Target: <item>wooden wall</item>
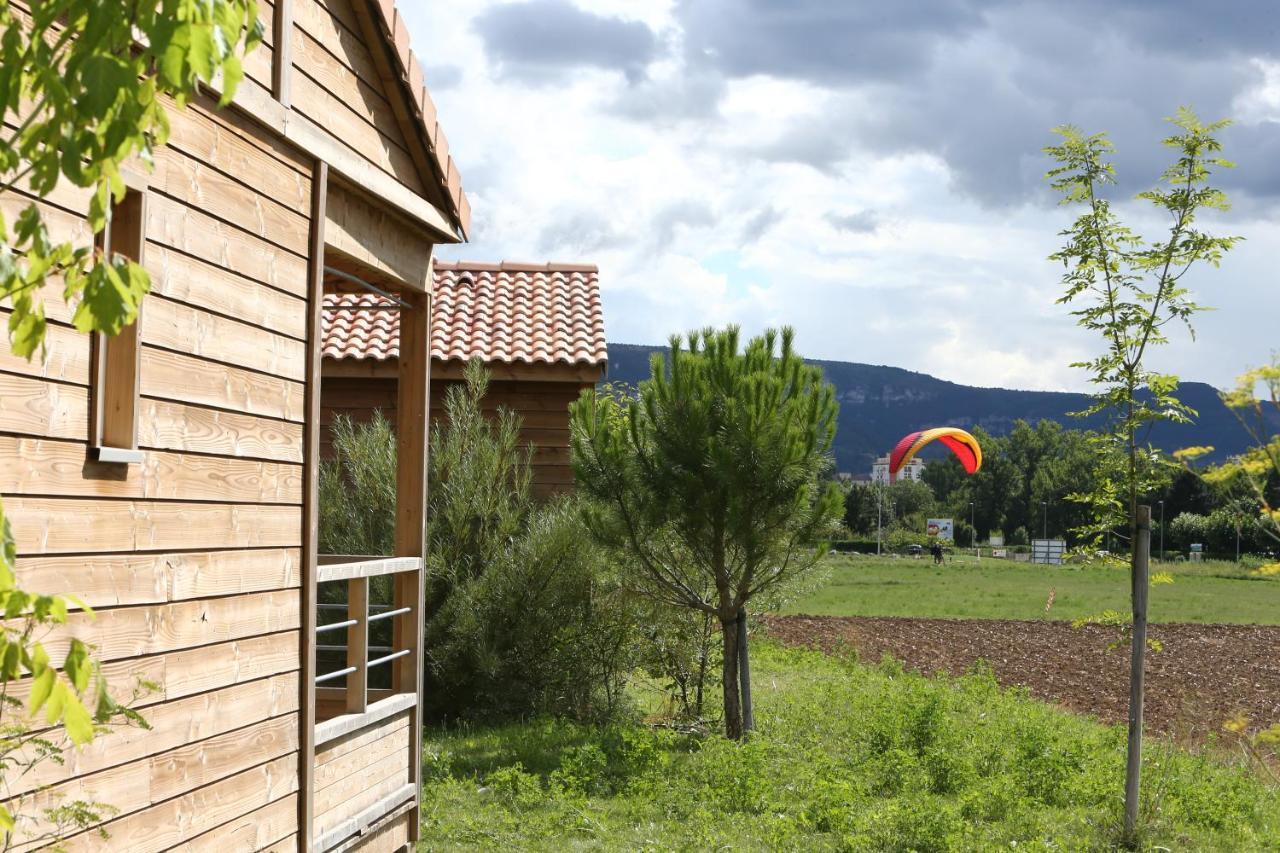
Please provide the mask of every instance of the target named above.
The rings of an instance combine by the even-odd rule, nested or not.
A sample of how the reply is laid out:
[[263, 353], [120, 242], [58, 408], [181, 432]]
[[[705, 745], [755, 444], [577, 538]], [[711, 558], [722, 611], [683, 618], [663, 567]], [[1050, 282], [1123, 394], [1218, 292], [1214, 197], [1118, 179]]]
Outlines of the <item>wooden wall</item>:
[[[96, 619], [74, 613], [68, 630], [47, 644], [56, 657], [71, 634], [94, 644], [117, 693], [128, 695], [139, 677], [159, 686], [141, 702], [152, 731], [122, 729], [100, 738], [59, 768], [48, 763], [19, 782], [21, 791], [47, 785], [40, 803], [91, 797], [119, 810], [105, 825], [109, 841], [88, 833], [72, 840], [71, 849], [152, 850], [239, 850], [296, 846], [297, 825], [300, 584], [310, 166], [227, 111], [214, 116], [202, 100], [184, 113], [172, 113], [172, 145], [158, 152], [150, 189], [145, 263], [154, 282], [141, 319], [140, 464], [105, 466], [87, 462], [90, 338], [75, 331], [55, 286], [49, 288], [49, 359], [29, 364], [0, 344], [0, 490], [18, 542], [20, 583], [34, 591], [75, 593], [97, 610]], [[59, 190], [44, 208], [55, 239], [86, 236], [83, 195]]]
[[318, 839], [331, 829], [372, 807], [409, 783], [409, 768], [405, 758], [411, 741], [410, 711], [404, 711], [373, 726], [353, 732], [322, 747], [315, 755], [315, 834]]
[[[569, 456], [569, 422], [568, 407], [588, 384], [576, 382], [549, 382], [493, 380], [490, 384], [484, 403], [484, 411], [495, 414], [499, 407], [505, 407], [520, 415], [522, 422], [521, 441], [533, 448], [533, 488], [536, 497], [543, 498], [572, 490], [573, 477]], [[332, 453], [329, 429], [336, 414], [345, 413], [360, 423], [371, 419], [376, 409], [390, 418], [395, 409], [395, 381], [391, 379], [326, 377], [323, 382], [322, 401], [322, 456], [329, 457]], [[447, 389], [460, 383], [433, 378], [431, 385], [431, 412], [434, 424], [443, 417]]]

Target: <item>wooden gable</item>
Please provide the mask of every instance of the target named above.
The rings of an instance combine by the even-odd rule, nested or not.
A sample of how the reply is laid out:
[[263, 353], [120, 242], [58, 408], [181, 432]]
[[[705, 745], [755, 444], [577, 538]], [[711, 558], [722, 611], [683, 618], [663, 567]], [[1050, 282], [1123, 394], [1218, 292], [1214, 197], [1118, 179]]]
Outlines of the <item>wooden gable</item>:
[[414, 116], [413, 95], [396, 75], [390, 48], [373, 18], [376, 13], [368, 4], [351, 0], [294, 0], [291, 50], [293, 73], [290, 82], [290, 97], [293, 108], [333, 134], [352, 151], [442, 209], [449, 209], [446, 180], [428, 146], [434, 143], [434, 114], [419, 122]]

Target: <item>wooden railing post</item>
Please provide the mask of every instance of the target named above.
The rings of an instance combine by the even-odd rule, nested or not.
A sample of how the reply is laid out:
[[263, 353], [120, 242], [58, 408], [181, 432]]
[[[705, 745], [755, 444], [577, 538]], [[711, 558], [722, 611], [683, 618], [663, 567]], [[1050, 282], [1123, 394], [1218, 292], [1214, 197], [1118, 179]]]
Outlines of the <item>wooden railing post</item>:
[[[397, 417], [397, 499], [395, 533], [395, 556], [425, 558], [427, 498], [427, 458], [429, 431], [430, 319], [431, 294], [405, 291], [400, 295], [409, 305], [400, 312]], [[394, 618], [393, 647], [411, 652], [393, 663], [392, 682], [394, 692], [415, 694], [416, 701], [410, 712], [409, 782], [415, 786], [415, 817], [411, 825], [410, 840], [417, 842], [420, 828], [417, 816], [421, 798], [422, 682], [424, 618], [424, 569], [396, 575], [394, 586], [394, 608], [411, 607], [411, 612]]]
[[369, 580], [366, 576], [348, 580], [347, 620], [356, 620], [356, 624], [347, 627], [346, 665], [356, 669], [346, 676], [346, 709], [348, 713], [363, 713], [367, 708], [367, 674], [369, 625]]

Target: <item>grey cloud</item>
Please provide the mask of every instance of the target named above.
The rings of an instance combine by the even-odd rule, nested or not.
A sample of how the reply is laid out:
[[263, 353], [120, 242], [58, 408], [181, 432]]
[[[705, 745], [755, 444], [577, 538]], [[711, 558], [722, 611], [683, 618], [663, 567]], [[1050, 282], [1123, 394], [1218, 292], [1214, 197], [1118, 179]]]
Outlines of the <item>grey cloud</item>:
[[685, 66], [682, 74], [673, 79], [659, 80], [647, 79], [626, 87], [609, 107], [608, 111], [621, 117], [663, 126], [687, 119], [705, 119], [715, 114], [727, 88], [725, 78], [717, 72]]
[[695, 199], [682, 199], [665, 206], [653, 217], [653, 241], [660, 246], [667, 246], [681, 230], [692, 228], [710, 226], [716, 224], [717, 218], [711, 208], [706, 202]]
[[474, 21], [474, 27], [484, 41], [488, 55], [502, 64], [504, 73], [537, 82], [557, 78], [570, 68], [593, 67], [622, 71], [631, 81], [639, 80], [658, 52], [658, 41], [653, 31], [643, 24], [589, 13], [564, 0], [527, 0], [521, 3], [497, 5], [482, 12]]
[[686, 50], [692, 63], [708, 63], [735, 77], [761, 74], [834, 84], [898, 78], [917, 72], [928, 64], [928, 46], [944, 37], [954, 37], [983, 24], [978, 5], [970, 0], [912, 0], [905, 2], [833, 2], [824, 0], [682, 0], [677, 9], [685, 30]]
[[542, 229], [537, 240], [538, 250], [545, 255], [571, 260], [590, 261], [595, 254], [605, 249], [616, 248], [627, 243], [627, 238], [616, 230], [603, 213], [587, 210], [579, 210], [570, 212], [554, 213], [548, 218], [552, 221]]
[[852, 212], [844, 213], [831, 212], [826, 215], [826, 220], [837, 230], [858, 234], [866, 234], [873, 233], [878, 230], [882, 223], [880, 215], [871, 210], [860, 210]]
[[[1214, 4], [1212, 13], [1193, 0], [1081, 0], [1068, 4], [1050, 0], [925, 0], [908, 3], [828, 3], [817, 0], [687, 0], [678, 7], [690, 67], [705, 75], [710, 68], [730, 78], [761, 74], [803, 81], [826, 89], [832, 97], [820, 113], [795, 119], [769, 140], [746, 148], [747, 153], [767, 160], [801, 163], [830, 174], [842, 170], [859, 154], [927, 153], [947, 162], [955, 188], [993, 207], [1047, 199], [1042, 176], [1048, 164], [1040, 149], [1053, 141], [1050, 128], [1072, 122], [1091, 132], [1106, 130], [1116, 143], [1121, 195], [1137, 191], [1155, 181], [1167, 156], [1158, 143], [1169, 131], [1162, 119], [1183, 103], [1195, 107], [1205, 119], [1228, 116], [1234, 99], [1258, 76], [1250, 56], [1277, 54], [1279, 18], [1266, 0], [1229, 0]], [[1227, 187], [1245, 194], [1280, 197], [1280, 168], [1273, 126], [1230, 129], [1224, 136], [1230, 155], [1247, 167], [1223, 177]]]
[[761, 238], [783, 219], [783, 214], [770, 204], [757, 212], [744, 225], [740, 237], [742, 244], [752, 244]]

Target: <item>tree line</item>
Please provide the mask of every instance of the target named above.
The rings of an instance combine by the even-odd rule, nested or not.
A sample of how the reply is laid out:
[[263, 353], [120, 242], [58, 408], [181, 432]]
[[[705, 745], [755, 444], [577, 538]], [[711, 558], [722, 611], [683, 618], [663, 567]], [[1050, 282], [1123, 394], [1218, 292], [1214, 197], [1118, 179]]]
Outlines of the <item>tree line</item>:
[[[1088, 430], [1072, 430], [1051, 419], [1032, 424], [1020, 419], [1006, 435], [993, 435], [977, 427], [972, 431], [984, 449], [984, 467], [973, 475], [967, 475], [958, 461], [946, 455], [928, 461], [920, 482], [905, 480], [890, 484], [854, 485], [846, 490], [844, 523], [851, 538], [873, 541], [882, 524], [884, 543], [893, 548], [924, 541], [928, 518], [953, 518], [957, 546], [968, 547], [1001, 534], [1008, 545], [1022, 545], [1042, 536], [1065, 539], [1071, 548], [1084, 546], [1092, 539], [1093, 510], [1081, 497], [1096, 488], [1099, 467], [1112, 464], [1097, 453], [1097, 434]], [[1263, 504], [1280, 506], [1280, 474], [1272, 467], [1255, 481], [1247, 480], [1235, 464], [1221, 468], [1235, 475], [1204, 474], [1176, 460], [1165, 460], [1156, 472], [1153, 486], [1141, 499], [1153, 506], [1153, 538], [1159, 543], [1161, 531], [1167, 555], [1186, 554], [1192, 544], [1201, 544], [1209, 555], [1233, 557], [1239, 533], [1241, 553], [1266, 554], [1280, 547], [1259, 511]], [[1111, 540], [1112, 550], [1123, 550], [1124, 529], [1116, 529]]]

